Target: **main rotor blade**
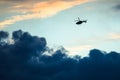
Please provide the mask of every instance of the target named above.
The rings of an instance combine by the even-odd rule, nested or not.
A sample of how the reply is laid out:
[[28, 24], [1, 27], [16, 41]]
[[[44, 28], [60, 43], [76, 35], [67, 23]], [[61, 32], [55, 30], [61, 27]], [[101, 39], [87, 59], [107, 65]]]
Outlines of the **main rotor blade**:
[[80, 20], [80, 18], [78, 17], [79, 22]]

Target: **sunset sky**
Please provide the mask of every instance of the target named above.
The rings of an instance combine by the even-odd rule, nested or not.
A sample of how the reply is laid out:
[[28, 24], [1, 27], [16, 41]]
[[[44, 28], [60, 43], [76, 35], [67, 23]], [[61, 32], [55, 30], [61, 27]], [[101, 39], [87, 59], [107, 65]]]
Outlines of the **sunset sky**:
[[[62, 46], [69, 51], [71, 55], [78, 54], [82, 56], [83, 56], [87, 55], [88, 51], [95, 48], [109, 52], [111, 51], [115, 51], [120, 52], [120, 0], [0, 0], [0, 30], [4, 30], [10, 32], [21, 29], [21, 30], [26, 31], [27, 31], [33, 35], [41, 36], [46, 38], [47, 42], [47, 46], [52, 47], [54, 48], [58, 46]], [[86, 24], [84, 23], [80, 25], [75, 25], [75, 21], [79, 16], [81, 20], [85, 20], [89, 21]]]

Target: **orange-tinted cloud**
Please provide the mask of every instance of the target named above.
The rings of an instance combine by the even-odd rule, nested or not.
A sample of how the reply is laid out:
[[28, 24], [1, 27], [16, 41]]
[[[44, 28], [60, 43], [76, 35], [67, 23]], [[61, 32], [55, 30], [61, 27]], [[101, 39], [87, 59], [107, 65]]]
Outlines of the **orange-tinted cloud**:
[[120, 33], [111, 33], [109, 39], [112, 40], [120, 40]]
[[[82, 51], [89, 51], [90, 49], [93, 49], [94, 47], [93, 45], [81, 45], [81, 46], [72, 46], [72, 47], [66, 47], [66, 49], [69, 51], [69, 55], [79, 55], [79, 53], [82, 53]], [[87, 54], [82, 54], [83, 56], [86, 56]], [[80, 55], [81, 55], [81, 54]]]
[[72, 7], [83, 3], [91, 1], [92, 0], [56, 0], [58, 1], [54, 0], [45, 1], [37, 2], [35, 4], [35, 2], [27, 4], [27, 3], [28, 0], [26, 1], [26, 3], [18, 4], [17, 4], [13, 6], [12, 7], [13, 10], [11, 11], [14, 13], [20, 13], [23, 15], [15, 15], [10, 17], [10, 18], [0, 22], [0, 27], [4, 27], [8, 25], [13, 24], [19, 21], [31, 19], [35, 18], [33, 19], [40, 18], [44, 18], [55, 15], [56, 14], [59, 12]]

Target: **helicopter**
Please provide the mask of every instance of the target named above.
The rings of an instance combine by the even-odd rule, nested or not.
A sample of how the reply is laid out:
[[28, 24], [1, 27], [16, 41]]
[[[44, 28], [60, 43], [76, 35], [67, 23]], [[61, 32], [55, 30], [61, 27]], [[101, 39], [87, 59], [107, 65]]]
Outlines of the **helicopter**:
[[74, 21], [78, 21], [75, 23], [78, 25], [82, 24], [83, 22], [86, 23], [88, 21], [86, 20], [80, 20], [79, 16], [78, 18], [79, 19]]

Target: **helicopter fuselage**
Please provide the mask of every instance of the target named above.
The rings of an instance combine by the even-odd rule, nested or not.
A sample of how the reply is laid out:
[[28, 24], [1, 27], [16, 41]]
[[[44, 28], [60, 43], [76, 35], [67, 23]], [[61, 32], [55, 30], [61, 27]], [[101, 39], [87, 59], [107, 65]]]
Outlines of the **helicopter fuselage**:
[[84, 22], [86, 23], [86, 21], [85, 21], [79, 21], [75, 23], [78, 24], [78, 25], [83, 23]]

